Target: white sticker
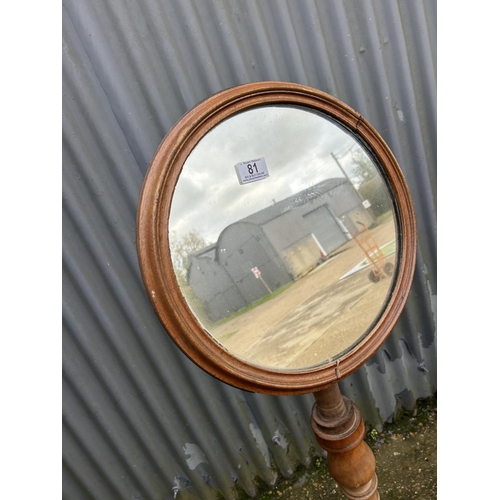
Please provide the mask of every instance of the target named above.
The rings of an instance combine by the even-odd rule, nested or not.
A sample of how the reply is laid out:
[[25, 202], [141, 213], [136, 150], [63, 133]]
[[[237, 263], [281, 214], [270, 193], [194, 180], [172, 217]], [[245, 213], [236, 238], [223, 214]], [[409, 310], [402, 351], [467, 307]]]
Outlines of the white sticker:
[[266, 163], [264, 157], [237, 163], [235, 167], [239, 182], [241, 185], [252, 182], [258, 181], [263, 179], [269, 177], [269, 174]]
[[259, 278], [261, 274], [260, 269], [259, 271], [258, 267], [253, 267], [251, 270], [255, 277], [255, 278]]

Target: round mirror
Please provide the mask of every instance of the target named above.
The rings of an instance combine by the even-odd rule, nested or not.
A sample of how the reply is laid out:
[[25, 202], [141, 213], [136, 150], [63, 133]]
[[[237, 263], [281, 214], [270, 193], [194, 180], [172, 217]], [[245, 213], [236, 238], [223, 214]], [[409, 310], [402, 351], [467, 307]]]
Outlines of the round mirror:
[[408, 295], [415, 259], [415, 223], [408, 190], [396, 161], [379, 135], [362, 117], [340, 101], [319, 91], [294, 84], [267, 82], [236, 87], [215, 95], [184, 116], [164, 140], [153, 159], [145, 181], [138, 214], [138, 246], [141, 268], [149, 296], [162, 323], [179, 347], [202, 368], [226, 382], [245, 389], [276, 394], [311, 392], [350, 374], [374, 353], [393, 327]]

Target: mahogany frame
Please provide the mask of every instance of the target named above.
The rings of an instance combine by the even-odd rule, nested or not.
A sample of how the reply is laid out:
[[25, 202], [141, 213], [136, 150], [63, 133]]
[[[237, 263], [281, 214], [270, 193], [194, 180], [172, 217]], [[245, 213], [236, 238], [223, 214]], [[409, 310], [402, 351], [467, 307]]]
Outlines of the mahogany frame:
[[[414, 272], [416, 256], [416, 222], [408, 187], [396, 159], [378, 132], [358, 113], [344, 103], [324, 92], [299, 84], [267, 81], [245, 84], [219, 92], [196, 106], [177, 122], [164, 139], [153, 157], [144, 181], [137, 214], [137, 247], [140, 267], [144, 283], [152, 305], [163, 326], [180, 349], [194, 362], [208, 373], [233, 386], [249, 391], [277, 395], [302, 394], [321, 390], [353, 373], [375, 353], [390, 333], [401, 313], [409, 293]], [[177, 180], [187, 157], [204, 135], [222, 121], [234, 114], [253, 107], [274, 104], [291, 104], [310, 108], [328, 115], [349, 130], [376, 158], [393, 195], [399, 234], [399, 252], [393, 291], [384, 310], [368, 334], [348, 352], [335, 360], [316, 367], [294, 371], [283, 371], [256, 366], [233, 355], [204, 330], [192, 313], [179, 288], [170, 257], [168, 226], [171, 204]]]

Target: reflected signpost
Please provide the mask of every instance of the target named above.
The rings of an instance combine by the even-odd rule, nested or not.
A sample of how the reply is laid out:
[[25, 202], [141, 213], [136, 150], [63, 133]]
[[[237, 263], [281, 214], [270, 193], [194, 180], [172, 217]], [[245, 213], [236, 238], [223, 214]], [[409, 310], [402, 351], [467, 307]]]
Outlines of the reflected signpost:
[[260, 280], [265, 287], [269, 294], [273, 293], [263, 278], [260, 271], [257, 267], [253, 267], [255, 268], [252, 268], [252, 272], [256, 278]]
[[[356, 405], [341, 395], [337, 384], [370, 358], [392, 330], [408, 294], [415, 262], [415, 222], [409, 193], [397, 162], [377, 132], [355, 111], [327, 94], [304, 86], [277, 82], [263, 82], [240, 86], [215, 95], [185, 115], [160, 144], [146, 177], [138, 211], [138, 253], [145, 285], [156, 313], [175, 342], [195, 363], [224, 382], [249, 391], [283, 395], [313, 392], [316, 399], [310, 422], [320, 445], [327, 451], [330, 470], [347, 498], [368, 500], [378, 498], [374, 456], [364, 441], [364, 424]], [[175, 250], [169, 243], [172, 234], [189, 234], [195, 231], [202, 241], [216, 242], [191, 254], [182, 291], [172, 264]], [[361, 166], [364, 174], [357, 188], [345, 171]], [[330, 151], [347, 151], [339, 160]]]

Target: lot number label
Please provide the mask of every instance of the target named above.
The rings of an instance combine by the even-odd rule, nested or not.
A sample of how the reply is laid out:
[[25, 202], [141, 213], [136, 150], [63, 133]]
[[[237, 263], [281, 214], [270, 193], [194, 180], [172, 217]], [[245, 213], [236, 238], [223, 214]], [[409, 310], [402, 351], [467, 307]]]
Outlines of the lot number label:
[[237, 163], [235, 167], [239, 182], [241, 185], [261, 180], [265, 178], [269, 177], [269, 174], [266, 163], [264, 158], [254, 159], [247, 161]]

